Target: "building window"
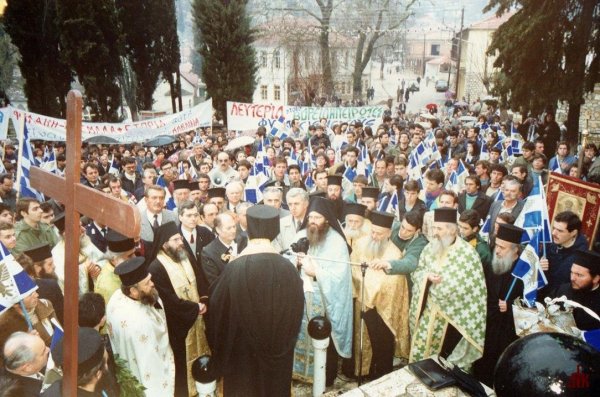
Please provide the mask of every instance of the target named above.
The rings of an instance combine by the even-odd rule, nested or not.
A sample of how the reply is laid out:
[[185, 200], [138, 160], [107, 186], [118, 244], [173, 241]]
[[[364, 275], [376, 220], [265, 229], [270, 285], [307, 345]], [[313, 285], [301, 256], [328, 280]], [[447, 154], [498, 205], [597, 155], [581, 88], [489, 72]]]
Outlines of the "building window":
[[266, 68], [267, 66], [267, 55], [265, 51], [261, 51], [260, 60], [261, 58], [261, 67]]
[[281, 66], [280, 51], [275, 49], [273, 63], [274, 63], [274, 67], [275, 69], [279, 69]]
[[268, 86], [266, 85], [261, 85], [261, 99], [263, 100], [267, 100], [268, 98]]
[[431, 55], [434, 56], [439, 56], [440, 54], [440, 45], [438, 44], [432, 44], [431, 47]]
[[275, 85], [274, 88], [274, 100], [279, 101], [281, 98], [281, 90], [279, 85]]

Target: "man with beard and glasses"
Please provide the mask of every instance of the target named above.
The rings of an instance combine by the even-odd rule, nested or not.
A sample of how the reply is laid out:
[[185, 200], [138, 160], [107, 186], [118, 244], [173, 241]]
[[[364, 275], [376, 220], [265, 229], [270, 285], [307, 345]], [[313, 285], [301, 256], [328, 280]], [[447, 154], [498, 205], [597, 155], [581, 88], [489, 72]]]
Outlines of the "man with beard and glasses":
[[350, 358], [352, 351], [352, 278], [349, 263], [349, 250], [341, 227], [335, 216], [330, 201], [321, 197], [313, 197], [310, 202], [306, 218], [297, 238], [307, 237], [309, 241], [308, 254], [298, 254], [298, 263], [302, 266], [301, 275], [304, 283], [305, 309], [299, 336], [294, 355], [294, 377], [311, 382], [313, 375], [313, 351], [312, 343], [307, 331], [308, 322], [315, 316], [326, 316], [331, 323], [332, 330], [327, 354], [326, 377], [326, 386], [331, 386], [337, 375], [338, 354], [344, 358]]
[[[565, 296], [569, 299], [581, 304], [596, 313], [600, 313], [600, 254], [585, 249], [577, 251], [571, 267], [571, 282], [563, 284], [551, 295], [556, 297]], [[577, 327], [582, 330], [589, 330], [600, 329], [600, 322], [589, 315], [582, 309], [575, 308], [573, 314]]]
[[224, 396], [289, 396], [291, 391], [292, 371], [294, 347], [302, 318], [304, 297], [301, 280], [296, 269], [291, 262], [280, 255], [273, 249], [271, 242], [279, 232], [279, 212], [273, 208], [262, 204], [247, 209], [248, 245], [235, 260], [230, 263], [211, 289], [210, 304], [211, 317], [207, 325], [207, 333], [213, 357], [213, 364], [218, 376], [223, 376]]
[[347, 243], [353, 250], [357, 241], [361, 238], [369, 235], [371, 229], [369, 220], [365, 218], [367, 207], [364, 205], [356, 203], [345, 203], [344, 208], [345, 220], [344, 229], [344, 233]]
[[110, 339], [113, 352], [126, 362], [129, 370], [146, 389], [144, 393], [146, 397], [152, 397], [173, 396], [175, 385], [175, 364], [173, 352], [169, 342], [169, 335], [165, 313], [161, 300], [155, 287], [151, 276], [146, 269], [143, 257], [134, 257], [119, 264], [114, 271], [121, 280], [121, 288], [113, 293], [107, 305], [106, 313]]
[[[364, 286], [360, 267], [352, 266], [353, 296], [355, 300], [354, 348], [355, 366], [355, 374], [358, 374], [360, 343], [360, 316], [362, 292], [364, 287], [364, 321], [366, 326], [363, 332], [362, 374], [369, 375], [369, 379], [376, 379], [392, 371], [394, 356], [408, 358], [410, 345], [408, 325], [409, 295], [406, 277], [402, 275], [388, 275], [385, 271], [372, 268], [367, 269], [364, 278]], [[391, 260], [401, 257], [402, 253], [390, 240], [394, 215], [378, 211], [372, 211], [369, 216], [371, 223], [371, 234], [359, 239], [351, 256], [352, 261], [370, 264], [374, 261], [381, 260]]]
[[432, 229], [432, 239], [421, 254], [417, 268], [412, 275], [413, 284], [410, 314], [410, 322], [412, 339], [410, 357], [410, 362], [419, 361], [438, 354], [468, 372], [473, 362], [482, 356], [484, 341], [486, 318], [486, 290], [484, 274], [478, 254], [471, 245], [459, 237], [457, 223], [457, 210], [453, 208], [439, 208], [434, 211], [434, 221]]
[[148, 269], [151, 274], [164, 306], [166, 316], [170, 342], [174, 354], [176, 371], [175, 384], [175, 396], [195, 396], [197, 392], [191, 372], [192, 363], [199, 357], [209, 353], [208, 343], [206, 339], [203, 315], [207, 311], [206, 301], [208, 293], [206, 286], [202, 285], [199, 270], [190, 263], [184, 245], [183, 239], [176, 222], [167, 222], [157, 229], [155, 244], [155, 249], [151, 257], [155, 258], [150, 264]]
[[498, 230], [492, 263], [492, 271], [487, 280], [488, 291], [487, 296], [487, 311], [484, 352], [483, 356], [474, 365], [474, 373], [479, 380], [489, 386], [493, 386], [493, 375], [495, 366], [501, 354], [511, 342], [517, 339], [514, 324], [512, 308], [512, 302], [523, 295], [523, 284], [519, 279], [511, 290], [513, 279], [512, 272], [519, 258], [521, 251], [520, 243], [524, 229], [508, 224], [501, 224]]

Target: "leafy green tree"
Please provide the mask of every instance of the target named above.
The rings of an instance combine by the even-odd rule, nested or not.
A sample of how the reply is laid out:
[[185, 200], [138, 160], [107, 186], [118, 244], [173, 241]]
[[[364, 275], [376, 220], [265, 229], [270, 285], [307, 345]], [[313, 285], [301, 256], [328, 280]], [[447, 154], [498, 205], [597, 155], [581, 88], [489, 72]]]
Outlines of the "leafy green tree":
[[121, 90], [118, 83], [118, 79], [122, 72], [122, 64], [120, 58], [123, 51], [119, 25], [114, 0], [57, 0], [58, 22], [61, 47], [64, 51], [64, 59], [72, 68], [85, 89], [86, 100], [93, 110], [92, 121], [104, 121], [111, 122], [118, 121], [118, 111], [121, 105]]
[[72, 73], [67, 64], [63, 62], [62, 54], [59, 43], [59, 32], [56, 25], [56, 1], [20, 0], [9, 0], [4, 11], [4, 25], [11, 38], [12, 42], [18, 49], [20, 53], [19, 67], [25, 81], [24, 89], [30, 111], [56, 117], [65, 118], [66, 96], [72, 80]]
[[13, 72], [17, 62], [17, 57], [18, 51], [12, 43], [8, 34], [5, 29], [1, 19], [0, 20], [0, 106], [2, 108], [4, 100], [11, 100], [7, 96], [7, 90], [11, 87], [12, 83]]
[[580, 108], [584, 101], [584, 94], [593, 90], [594, 85], [600, 81], [600, 3], [596, 0], [490, 0], [484, 11], [496, 9], [497, 16], [517, 7], [516, 13], [495, 32], [488, 51], [489, 55], [498, 55], [494, 65], [501, 70], [495, 78], [493, 92], [501, 97], [502, 101], [514, 109], [519, 109], [525, 113], [539, 114], [547, 108], [552, 108], [560, 101], [566, 101], [569, 105], [567, 125], [567, 136], [569, 141], [577, 142]]
[[200, 44], [197, 49], [204, 61], [202, 75], [207, 88], [208, 96], [212, 97], [214, 107], [223, 118], [226, 113], [226, 100], [251, 102], [256, 84], [256, 76], [257, 68], [255, 51], [251, 44], [254, 40], [255, 32], [250, 26], [250, 21], [246, 13], [247, 0], [231, 0], [227, 1], [213, 0], [194, 0], [193, 5], [194, 19]]

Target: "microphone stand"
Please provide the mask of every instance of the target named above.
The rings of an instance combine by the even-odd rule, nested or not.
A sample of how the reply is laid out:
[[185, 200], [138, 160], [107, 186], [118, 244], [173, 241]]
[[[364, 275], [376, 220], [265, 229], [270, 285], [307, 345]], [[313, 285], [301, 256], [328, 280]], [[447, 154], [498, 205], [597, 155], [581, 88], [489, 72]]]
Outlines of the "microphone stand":
[[[359, 363], [358, 382], [358, 386], [362, 386], [362, 367], [363, 347], [364, 315], [365, 311], [364, 294], [365, 294], [364, 289], [366, 271], [369, 266], [366, 262], [360, 262], [362, 263], [348, 261], [344, 261], [321, 257], [311, 256], [311, 258], [316, 259], [320, 259], [332, 262], [339, 263], [349, 264], [351, 266], [360, 267], [361, 271], [361, 297], [360, 320], [359, 353]], [[291, 255], [298, 256], [298, 253], [292, 252], [287, 253]], [[302, 265], [297, 265], [298, 271], [299, 273]]]
[[361, 298], [360, 319], [359, 352], [359, 359], [358, 386], [360, 387], [362, 384], [362, 369], [363, 347], [363, 339], [365, 306], [364, 299], [364, 293], [365, 295], [364, 286], [365, 280], [366, 270], [368, 266], [366, 262], [362, 262], [360, 265], [361, 271]]

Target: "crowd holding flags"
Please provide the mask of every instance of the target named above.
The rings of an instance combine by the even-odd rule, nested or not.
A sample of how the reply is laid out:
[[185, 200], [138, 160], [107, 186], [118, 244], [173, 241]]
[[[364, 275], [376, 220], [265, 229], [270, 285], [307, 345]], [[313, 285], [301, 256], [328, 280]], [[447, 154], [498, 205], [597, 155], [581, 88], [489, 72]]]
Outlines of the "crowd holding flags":
[[[0, 315], [17, 303], [22, 303], [23, 299], [36, 291], [38, 287], [35, 283], [4, 245], [0, 242]], [[31, 323], [26, 310], [23, 310], [30, 330], [32, 328]]]

